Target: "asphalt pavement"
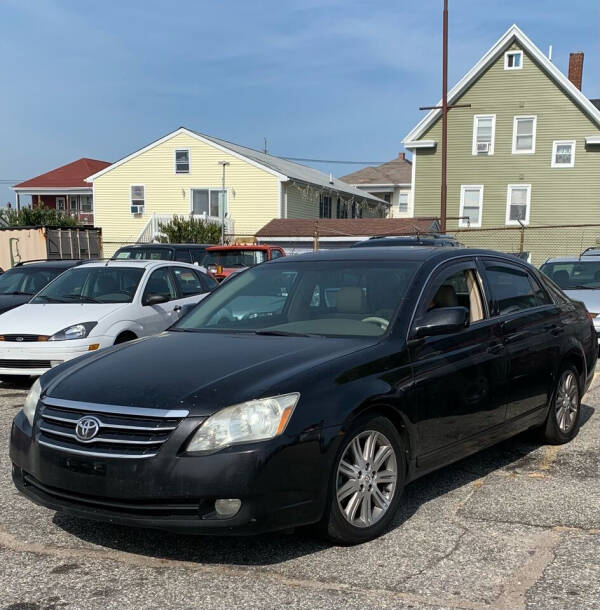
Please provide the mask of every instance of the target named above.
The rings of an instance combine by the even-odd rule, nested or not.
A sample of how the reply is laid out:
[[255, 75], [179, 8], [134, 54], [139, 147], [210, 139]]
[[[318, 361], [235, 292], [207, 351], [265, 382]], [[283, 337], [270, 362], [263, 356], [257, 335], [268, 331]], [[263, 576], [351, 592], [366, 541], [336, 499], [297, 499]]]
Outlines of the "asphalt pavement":
[[582, 429], [573, 443], [561, 446], [542, 446], [526, 433], [410, 484], [391, 531], [376, 541], [352, 548], [333, 547], [319, 540], [311, 531], [247, 538], [177, 536], [155, 531], [132, 529], [70, 518], [37, 506], [20, 496], [12, 486], [7, 446], [11, 420], [23, 403], [26, 387], [0, 384], [0, 486], [0, 610], [215, 608], [468, 608], [547, 609], [600, 608], [600, 382], [598, 376], [592, 390], [584, 397]]

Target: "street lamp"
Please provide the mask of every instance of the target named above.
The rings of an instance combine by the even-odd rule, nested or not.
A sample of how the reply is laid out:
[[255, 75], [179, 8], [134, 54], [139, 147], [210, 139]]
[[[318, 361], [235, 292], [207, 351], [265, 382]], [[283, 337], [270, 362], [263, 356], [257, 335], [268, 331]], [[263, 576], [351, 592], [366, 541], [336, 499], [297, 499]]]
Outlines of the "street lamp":
[[225, 176], [226, 166], [230, 166], [230, 162], [224, 161], [219, 161], [218, 164], [222, 166], [222, 181], [221, 204], [221, 245], [224, 245], [225, 229]]

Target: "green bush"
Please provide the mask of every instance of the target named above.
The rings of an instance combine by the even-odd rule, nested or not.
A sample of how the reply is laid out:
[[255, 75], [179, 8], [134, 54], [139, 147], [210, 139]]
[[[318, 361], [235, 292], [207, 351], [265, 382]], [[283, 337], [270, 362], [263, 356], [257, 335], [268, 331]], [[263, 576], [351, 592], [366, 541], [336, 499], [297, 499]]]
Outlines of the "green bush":
[[163, 234], [160, 238], [161, 243], [203, 243], [216, 244], [220, 243], [221, 235], [221, 225], [217, 223], [212, 222], [199, 218], [180, 216], [175, 215], [171, 221], [167, 223], [159, 223], [159, 229]]
[[46, 226], [72, 228], [78, 226], [77, 219], [53, 208], [49, 208], [45, 206], [38, 206], [31, 208], [26, 206], [19, 211], [12, 209], [0, 209], [0, 219], [4, 220], [8, 226]]

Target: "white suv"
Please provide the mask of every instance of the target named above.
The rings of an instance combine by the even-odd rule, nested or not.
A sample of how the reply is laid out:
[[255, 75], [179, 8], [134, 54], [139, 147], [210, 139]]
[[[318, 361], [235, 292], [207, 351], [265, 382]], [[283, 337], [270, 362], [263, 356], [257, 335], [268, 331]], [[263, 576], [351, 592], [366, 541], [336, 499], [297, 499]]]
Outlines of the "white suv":
[[162, 332], [182, 316], [187, 306], [196, 304], [219, 284], [199, 267], [190, 264], [165, 261], [111, 261], [85, 264], [68, 270], [45, 287], [27, 304], [0, 315], [0, 379], [18, 375], [37, 376], [68, 359], [118, 343]]

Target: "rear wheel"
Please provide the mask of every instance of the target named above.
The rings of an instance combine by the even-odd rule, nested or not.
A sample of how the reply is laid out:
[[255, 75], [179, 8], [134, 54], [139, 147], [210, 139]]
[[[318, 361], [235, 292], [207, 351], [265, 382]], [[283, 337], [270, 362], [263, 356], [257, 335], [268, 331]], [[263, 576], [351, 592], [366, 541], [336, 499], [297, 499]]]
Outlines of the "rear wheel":
[[405, 464], [401, 438], [391, 421], [382, 416], [359, 419], [347, 434], [347, 439], [340, 449], [333, 469], [328, 506], [322, 524], [328, 538], [338, 544], [349, 545], [362, 543], [381, 535], [392, 521], [399, 502], [405, 479]]
[[568, 442], [575, 437], [579, 429], [581, 413], [581, 399], [577, 369], [572, 365], [567, 365], [559, 373], [553, 399], [550, 405], [544, 429], [544, 438], [547, 443], [554, 444], [562, 444]]

